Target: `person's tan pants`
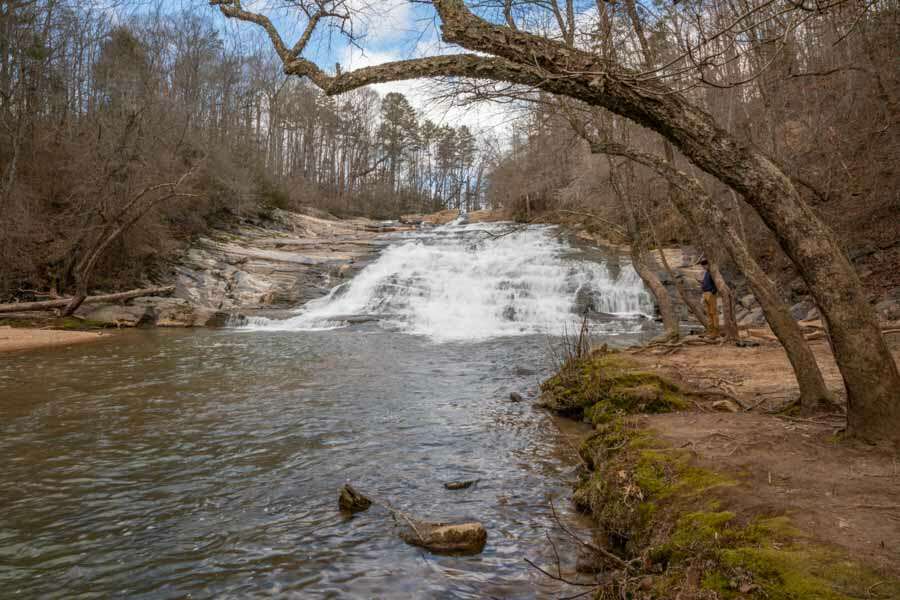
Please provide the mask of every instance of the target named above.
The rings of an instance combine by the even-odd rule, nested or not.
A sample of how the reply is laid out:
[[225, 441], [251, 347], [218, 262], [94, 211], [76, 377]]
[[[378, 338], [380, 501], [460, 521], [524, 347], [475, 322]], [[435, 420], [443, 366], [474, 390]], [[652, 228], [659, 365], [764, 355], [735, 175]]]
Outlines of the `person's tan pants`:
[[719, 336], [719, 325], [717, 299], [717, 295], [710, 292], [703, 292], [703, 299], [709, 322], [709, 334], [713, 336]]

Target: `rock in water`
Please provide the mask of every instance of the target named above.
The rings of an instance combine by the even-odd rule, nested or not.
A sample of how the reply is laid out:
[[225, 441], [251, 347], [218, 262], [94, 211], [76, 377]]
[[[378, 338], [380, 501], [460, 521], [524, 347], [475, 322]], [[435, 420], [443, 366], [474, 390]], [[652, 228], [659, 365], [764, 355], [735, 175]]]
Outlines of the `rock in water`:
[[371, 500], [358, 492], [348, 484], [345, 484], [340, 493], [339, 500], [339, 508], [345, 512], [354, 513], [367, 510], [372, 504]]
[[522, 395], [517, 392], [511, 392], [509, 397], [511, 402], [513, 402], [518, 403], [523, 401], [523, 399]]
[[480, 480], [476, 479], [477, 480], [470, 480], [449, 482], [444, 484], [444, 487], [449, 490], [457, 490], [466, 489], [477, 483]]
[[400, 537], [409, 544], [425, 548], [436, 553], [480, 553], [486, 544], [487, 532], [482, 523], [474, 522], [456, 524], [430, 523], [411, 521], [400, 533]]

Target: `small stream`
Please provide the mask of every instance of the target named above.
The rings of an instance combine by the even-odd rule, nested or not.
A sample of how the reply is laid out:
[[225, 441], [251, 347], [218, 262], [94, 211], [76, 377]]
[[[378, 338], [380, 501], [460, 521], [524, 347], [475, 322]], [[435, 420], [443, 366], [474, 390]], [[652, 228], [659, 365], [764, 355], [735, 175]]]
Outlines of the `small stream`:
[[[631, 268], [596, 250], [573, 248], [551, 228], [533, 227], [510, 233], [507, 225], [455, 225], [400, 237], [354, 279], [284, 320], [256, 318], [242, 328], [222, 330], [134, 330], [94, 344], [0, 357], [0, 580], [0, 596], [23, 598], [188, 598], [308, 597], [375, 598], [537, 598], [584, 591], [551, 581], [524, 563], [525, 556], [543, 565], [556, 562], [546, 534], [559, 543], [564, 568], [573, 569], [575, 551], [555, 525], [549, 502], [575, 527], [582, 526], [567, 500], [577, 461], [566, 435], [549, 415], [526, 402], [508, 402], [510, 390], [534, 398], [539, 381], [552, 370], [548, 350], [563, 330], [573, 330], [586, 306], [602, 316], [595, 322], [596, 335], [616, 345], [654, 334], [640, 314], [653, 310]], [[427, 520], [479, 519], [489, 531], [485, 552], [475, 556], [436, 556], [399, 540], [389, 513], [377, 507], [348, 519], [337, 511], [337, 490], [346, 482]], [[447, 491], [442, 483], [462, 479], [480, 479], [472, 489]]]

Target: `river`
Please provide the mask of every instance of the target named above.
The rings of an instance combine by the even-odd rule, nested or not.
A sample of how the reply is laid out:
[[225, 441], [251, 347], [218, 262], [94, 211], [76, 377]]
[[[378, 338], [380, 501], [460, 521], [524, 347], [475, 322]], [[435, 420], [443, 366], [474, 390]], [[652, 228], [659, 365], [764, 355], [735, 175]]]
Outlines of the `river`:
[[[551, 371], [559, 334], [577, 328], [578, 314], [588, 307], [604, 316], [594, 322], [595, 337], [619, 345], [653, 333], [641, 315], [653, 309], [633, 270], [603, 250], [574, 247], [552, 227], [455, 224], [394, 238], [381, 255], [353, 279], [284, 319], [257, 318], [227, 330], [134, 330], [94, 344], [8, 356], [0, 362], [0, 596], [27, 598], [215, 598], [282, 597], [419, 598], [547, 597], [573, 590], [531, 569], [524, 559], [552, 565], [556, 557], [547, 536], [566, 547], [549, 505], [552, 500], [563, 519], [579, 526], [567, 500], [577, 459], [555, 420], [530, 404], [541, 378]], [[348, 519], [337, 510], [338, 489], [346, 482], [426, 520], [479, 520], [488, 528], [488, 546], [477, 556], [438, 556], [400, 541], [389, 513], [377, 507]], [[469, 490], [446, 491], [443, 482], [479, 479]], [[570, 542], [561, 559], [569, 569], [575, 557]], [[508, 402], [510, 391], [522, 392], [527, 402]]]

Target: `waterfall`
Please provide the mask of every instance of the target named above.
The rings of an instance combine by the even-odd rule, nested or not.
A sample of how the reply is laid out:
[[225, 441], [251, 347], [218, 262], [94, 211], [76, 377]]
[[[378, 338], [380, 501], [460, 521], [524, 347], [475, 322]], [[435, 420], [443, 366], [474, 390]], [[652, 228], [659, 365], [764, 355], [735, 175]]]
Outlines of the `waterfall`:
[[609, 333], [633, 331], [641, 325], [637, 318], [653, 312], [653, 302], [633, 268], [624, 264], [614, 278], [607, 264], [579, 258], [577, 252], [557, 236], [557, 228], [546, 226], [517, 227], [510, 224], [453, 224], [407, 235], [387, 249], [353, 279], [334, 288], [327, 296], [307, 303], [294, 317], [284, 320], [250, 319], [245, 328], [260, 330], [308, 330], [329, 329], [372, 318], [389, 328], [430, 337], [438, 341], [469, 340], [537, 333], [559, 334], [572, 328], [586, 307], [606, 317], [598, 326]]

